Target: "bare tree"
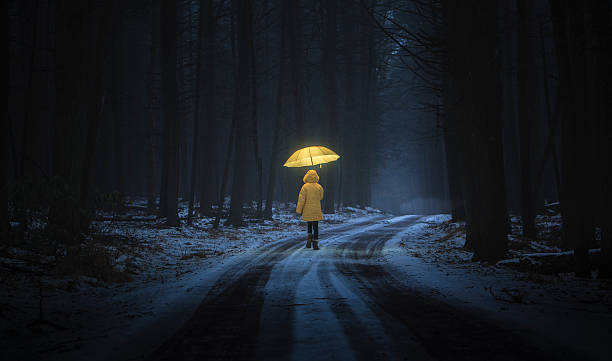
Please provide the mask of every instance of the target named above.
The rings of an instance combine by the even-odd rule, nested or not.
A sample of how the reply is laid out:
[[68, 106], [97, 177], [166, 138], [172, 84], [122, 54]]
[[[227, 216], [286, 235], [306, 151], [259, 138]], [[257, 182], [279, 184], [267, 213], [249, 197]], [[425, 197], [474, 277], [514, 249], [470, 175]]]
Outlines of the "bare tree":
[[356, 131], [355, 127], [351, 126], [358, 116], [357, 106], [358, 102], [356, 98], [355, 85], [358, 75], [356, 69], [354, 52], [358, 48], [358, 44], [356, 30], [356, 12], [358, 11], [356, 2], [350, 1], [343, 4], [345, 9], [342, 13], [342, 33], [344, 45], [342, 49], [342, 58], [344, 65], [343, 69], [344, 103], [342, 130], [341, 158], [338, 161], [341, 171], [340, 187], [342, 191], [341, 198], [341, 204], [345, 205], [355, 205], [355, 188], [356, 178], [354, 175], [357, 169], [356, 160], [356, 142], [354, 138]]
[[151, 0], [151, 16], [150, 33], [151, 41], [148, 66], [147, 91], [147, 106], [148, 120], [146, 128], [146, 141], [147, 165], [146, 170], [147, 176], [146, 183], [147, 207], [150, 212], [155, 212], [157, 207], [155, 199], [156, 197], [155, 185], [156, 155], [154, 142], [155, 120], [155, 108], [156, 82], [158, 66], [159, 30], [160, 26], [159, 21], [160, 13], [159, 0]]
[[[10, 225], [8, 215], [8, 166], [9, 162], [8, 149], [8, 123], [11, 121], [9, 117], [8, 106], [5, 110], [5, 115], [4, 117], [5, 121], [1, 122], [0, 129], [0, 142], [1, 146], [0, 153], [0, 164], [2, 164], [2, 168], [0, 171], [0, 235], [4, 241], [8, 240], [7, 235], [10, 229]], [[6, 15], [7, 13], [7, 2], [2, 2], [4, 3], [0, 7]], [[5, 84], [8, 82], [7, 72], [4, 72]]]
[[213, 12], [213, 0], [206, 0], [201, 3], [201, 16], [204, 16], [205, 33], [205, 38], [204, 49], [205, 53], [204, 62], [204, 96], [203, 103], [205, 122], [205, 128], [200, 133], [200, 140], [202, 143], [202, 151], [200, 161], [200, 167], [199, 171], [201, 175], [199, 182], [199, 193], [200, 213], [205, 214], [211, 207], [217, 194], [216, 190], [218, 176], [213, 174], [217, 164], [217, 148], [216, 133], [218, 132], [216, 120], [217, 113], [215, 103], [217, 98], [215, 89], [216, 83], [216, 62], [215, 58], [216, 46], [216, 37], [217, 17]]
[[[506, 193], [504, 180], [503, 161], [501, 142], [501, 123], [498, 119], [499, 115], [499, 102], [496, 83], [498, 68], [496, 55], [497, 47], [496, 29], [497, 29], [495, 3], [475, 0], [469, 3], [448, 1], [442, 3], [445, 22], [447, 79], [446, 86], [450, 89], [445, 97], [445, 110], [448, 121], [452, 119], [455, 132], [448, 134], [455, 137], [458, 145], [462, 192], [465, 202], [467, 243], [474, 252], [474, 259], [490, 261], [497, 261], [504, 257], [507, 245]], [[480, 8], [476, 16], [469, 10], [476, 7]]]
[[161, 197], [164, 207], [160, 206], [161, 216], [166, 217], [168, 226], [179, 226], [178, 209], [178, 130], [178, 115], [176, 69], [176, 0], [161, 0], [161, 66], [163, 101], [164, 127], [164, 163], [162, 177], [162, 186]]
[[251, 0], [238, 0], [238, 73], [236, 89], [236, 98], [233, 111], [236, 124], [235, 151], [230, 211], [228, 222], [234, 225], [242, 225], [243, 204], [245, 199], [246, 167], [244, 163], [247, 158], [247, 151], [246, 144], [248, 141], [248, 132], [252, 119], [252, 94], [252, 82], [251, 77], [254, 76], [251, 62], [253, 37], [252, 18], [252, 7]]
[[518, 19], [517, 54], [518, 59], [517, 80], [518, 85], [517, 92], [518, 114], [520, 136], [521, 206], [521, 210], [523, 225], [523, 236], [532, 239], [536, 237], [532, 179], [531, 172], [531, 164], [532, 160], [531, 147], [531, 130], [534, 123], [533, 114], [533, 91], [535, 76], [534, 67], [530, 62], [533, 56], [530, 50], [529, 38], [530, 20], [532, 13], [530, 4], [532, 2], [525, 0], [517, 0]]
[[612, 207], [608, 206], [612, 203], [612, 121], [612, 111], [608, 100], [612, 98], [612, 86], [609, 81], [612, 75], [609, 62], [612, 57], [612, 26], [609, 20], [611, 5], [605, 1], [590, 1], [585, 3], [587, 25], [586, 29], [588, 41], [587, 49], [589, 106], [594, 125], [593, 144], [595, 189], [601, 196], [596, 198], [597, 203], [595, 209], [597, 220], [601, 230], [602, 254], [604, 258], [604, 266], [600, 271], [601, 277], [612, 277], [612, 221]]
[[[326, 0], [324, 12], [324, 28], [323, 51], [322, 55], [323, 59], [324, 73], [325, 104], [327, 121], [329, 128], [329, 136], [330, 146], [338, 143], [337, 105], [336, 58], [336, 32], [337, 0]], [[327, 213], [335, 213], [334, 201], [336, 196], [337, 176], [336, 167], [332, 165], [327, 167], [325, 185], [326, 183], [326, 195], [324, 201], [324, 211]]]
[[115, 22], [111, 29], [113, 41], [112, 50], [112, 93], [111, 98], [112, 116], [113, 138], [114, 172], [114, 186], [116, 191], [122, 196], [124, 192], [123, 151], [122, 135], [121, 132], [122, 121], [122, 109], [120, 89], [121, 89], [121, 81], [123, 77], [122, 71], [123, 39], [121, 32], [122, 24], [122, 18], [121, 7], [123, 2], [119, 0], [113, 0], [113, 4], [115, 17]]
[[285, 37], [288, 18], [286, 11], [287, 7], [285, 2], [281, 2], [280, 9], [281, 17], [280, 40], [279, 63], [279, 72], [277, 89], [275, 103], [276, 106], [272, 148], [270, 154], [270, 166], [268, 176], [266, 199], [266, 204], [263, 216], [267, 219], [272, 219], [272, 213], [274, 194], [274, 190], [276, 182], [276, 174], [278, 167], [279, 134], [281, 126], [282, 103], [283, 97], [283, 86], [285, 70], [287, 61], [286, 52], [286, 37]]
[[591, 120], [582, 121], [583, 114], [587, 113], [586, 104], [586, 95], [583, 90], [586, 85], [586, 61], [583, 48], [585, 41], [584, 12], [582, 3], [549, 1], [559, 72], [559, 102], [564, 105], [560, 112], [561, 128], [561, 176], [563, 191], [561, 201], [561, 211], [563, 222], [562, 240], [564, 245], [573, 247], [576, 266], [576, 274], [583, 276], [588, 276], [588, 248], [594, 237], [590, 180], [592, 176], [590, 145]]
[[304, 110], [302, 88], [302, 43], [301, 24], [299, 11], [300, 5], [300, 0], [288, 1], [285, 6], [288, 19], [286, 27], [288, 34], [287, 44], [291, 76], [291, 88], [293, 97], [294, 115], [297, 133], [295, 141], [298, 147], [304, 147]]
[[[88, 99], [87, 110], [87, 127], [83, 160], [82, 158], [80, 193], [80, 208], [88, 213], [91, 211], [91, 199], [93, 195], [94, 183], [93, 175], [95, 150], [98, 137], [99, 127], [105, 106], [106, 98], [106, 88], [104, 81], [104, 70], [106, 63], [109, 45], [106, 35], [110, 26], [110, 19], [117, 9], [107, 4], [103, 4], [99, 10], [101, 13], [98, 18], [97, 29], [95, 29], [96, 39], [95, 45], [90, 45], [88, 54], [90, 67]], [[87, 219], [81, 219], [81, 229], [85, 229], [89, 223]]]
[[188, 210], [187, 223], [191, 225], [192, 221], [194, 204], [198, 158], [198, 145], [200, 138], [200, 98], [201, 76], [201, 65], [202, 43], [206, 37], [205, 33], [206, 31], [204, 10], [205, 6], [203, 1], [200, 1], [200, 11], [198, 25], [198, 35], [196, 39], [195, 77], [195, 85], [193, 99], [194, 103], [193, 110], [193, 136], [191, 174], [190, 189], [188, 195]]

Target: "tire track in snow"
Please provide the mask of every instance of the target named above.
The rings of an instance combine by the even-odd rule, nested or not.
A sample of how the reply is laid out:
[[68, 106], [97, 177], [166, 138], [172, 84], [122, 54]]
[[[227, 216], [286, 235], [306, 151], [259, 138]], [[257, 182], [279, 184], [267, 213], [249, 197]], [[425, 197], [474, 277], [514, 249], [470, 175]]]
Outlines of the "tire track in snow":
[[[290, 359], [293, 349], [293, 341], [295, 334], [293, 327], [294, 308], [300, 305], [295, 303], [296, 286], [311, 269], [311, 264], [306, 264], [298, 260], [300, 252], [296, 249], [292, 254], [274, 267], [264, 290], [265, 296], [260, 323], [257, 347], [255, 352], [257, 360], [279, 360], [284, 361]], [[299, 248], [303, 247], [303, 242], [298, 244]]]
[[[287, 259], [285, 263], [309, 262], [310, 267], [306, 275], [300, 274], [301, 280], [295, 285], [291, 285], [291, 289], [296, 289], [294, 304], [293, 326], [295, 330], [294, 347], [291, 359], [295, 361], [316, 359], [321, 360], [338, 360], [387, 359], [384, 350], [377, 348], [363, 346], [372, 344], [371, 339], [385, 340], [380, 333], [372, 337], [366, 328], [361, 329], [357, 326], [359, 321], [363, 322], [365, 318], [351, 317], [351, 308], [345, 306], [338, 292], [333, 291], [341, 287], [335, 282], [337, 271], [333, 266], [333, 261], [338, 255], [338, 245], [348, 241], [360, 234], [385, 227], [390, 224], [404, 221], [411, 217], [397, 217], [387, 221], [356, 229], [357, 232], [347, 232], [334, 237], [327, 237], [322, 242], [321, 251], [315, 252], [309, 251], [297, 252], [293, 260]], [[368, 321], [375, 322], [371, 316]], [[275, 279], [271, 279], [269, 283], [274, 283]], [[356, 338], [360, 339], [356, 342], [352, 342]]]
[[[395, 320], [381, 320], [379, 315], [372, 310], [362, 290], [363, 284], [355, 284], [353, 272], [344, 267], [340, 272], [339, 262], [345, 263], [347, 258], [354, 262], [372, 262], [373, 258], [379, 256], [385, 242], [398, 232], [397, 228], [401, 229], [415, 223], [420, 218], [410, 217], [400, 222], [367, 232], [340, 244], [338, 248], [338, 257], [333, 260], [330, 265], [333, 269], [328, 272], [320, 272], [319, 277], [327, 285], [328, 297], [335, 300], [331, 305], [336, 317], [340, 321], [352, 347], [359, 360], [405, 360], [410, 359], [427, 360], [431, 359], [413, 337], [405, 325]], [[363, 242], [358, 250], [353, 245], [361, 239], [376, 239], [376, 242]], [[401, 337], [390, 337], [390, 335], [401, 335]], [[392, 231], [384, 231], [391, 227]]]
[[344, 257], [337, 260], [336, 265], [341, 274], [350, 279], [354, 289], [363, 295], [363, 299], [382, 322], [389, 336], [394, 338], [402, 337], [403, 333], [397, 326], [397, 322], [401, 323], [429, 355], [439, 360], [531, 360], [535, 361], [548, 360], [571, 360], [584, 359], [584, 355], [577, 355], [568, 349], [552, 345], [545, 350], [535, 347], [529, 339], [530, 335], [524, 331], [497, 325], [473, 311], [455, 307], [406, 287], [374, 259], [380, 256], [386, 242], [402, 229], [389, 229], [372, 243], [372, 235], [365, 234], [350, 242], [341, 245]]
[[[325, 258], [326, 245], [322, 250], [317, 252], [304, 249], [295, 251], [288, 257], [279, 262], [274, 268], [265, 289], [265, 297], [260, 324], [260, 335], [257, 346], [256, 359], [269, 360], [308, 359], [310, 350], [309, 343], [321, 346], [321, 337], [308, 332], [311, 326], [303, 327], [302, 322], [314, 314], [325, 313], [326, 304], [321, 304], [324, 294], [315, 276], [320, 266], [320, 260]], [[341, 232], [326, 232], [323, 243], [327, 244], [352, 235], [354, 230], [364, 229], [360, 227], [344, 227]], [[376, 222], [364, 228], [379, 228], [386, 223]], [[320, 292], [318, 301], [313, 302], [312, 292]], [[347, 350], [341, 350], [344, 360], [347, 356]], [[313, 354], [309, 357], [321, 358], [320, 355]], [[297, 246], [304, 247], [304, 241]], [[318, 309], [313, 312], [312, 308]]]
[[478, 312], [455, 307], [427, 296], [405, 285], [379, 263], [386, 242], [405, 228], [418, 221], [417, 217], [398, 217], [391, 220], [363, 226], [366, 222], [340, 227], [326, 233], [321, 252], [300, 252], [305, 243], [302, 237], [282, 241], [254, 252], [251, 259], [237, 262], [219, 278], [192, 318], [152, 356], [152, 360], [249, 360], [254, 359], [277, 360], [405, 360], [539, 360], [571, 360], [584, 358], [552, 344], [546, 351], [533, 346], [528, 333], [491, 322]]
[[[297, 237], [264, 247], [253, 252], [254, 258], [238, 263], [222, 274], [212, 287], [206, 297], [189, 320], [171, 337], [160, 346], [148, 359], [152, 360], [246, 360], [253, 359], [257, 346], [261, 315], [265, 297], [264, 290], [274, 266], [303, 247], [304, 237]], [[331, 236], [358, 228], [365, 224], [379, 221], [379, 219], [369, 219], [333, 229], [326, 233]], [[276, 351], [280, 354], [290, 355], [292, 343], [288, 341], [286, 344], [278, 345]]]

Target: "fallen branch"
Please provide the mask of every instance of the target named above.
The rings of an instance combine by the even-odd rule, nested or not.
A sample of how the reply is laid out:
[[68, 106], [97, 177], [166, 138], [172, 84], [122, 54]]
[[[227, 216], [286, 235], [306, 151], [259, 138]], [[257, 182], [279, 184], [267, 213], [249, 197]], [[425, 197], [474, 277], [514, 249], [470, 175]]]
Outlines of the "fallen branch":
[[[551, 275], [554, 274], [573, 272], [575, 268], [574, 251], [565, 251], [563, 252], [537, 253], [524, 254], [511, 259], [506, 259], [498, 262], [497, 265], [505, 266], [520, 271], [525, 271]], [[601, 268], [603, 260], [601, 256], [601, 249], [591, 249], [589, 252], [589, 263], [592, 268]]]

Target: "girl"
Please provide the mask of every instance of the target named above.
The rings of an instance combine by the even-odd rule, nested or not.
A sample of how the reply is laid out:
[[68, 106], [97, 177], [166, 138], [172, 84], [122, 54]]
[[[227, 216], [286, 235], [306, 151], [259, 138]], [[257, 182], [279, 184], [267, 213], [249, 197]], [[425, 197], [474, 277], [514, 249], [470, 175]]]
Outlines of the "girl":
[[308, 238], [306, 248], [310, 248], [312, 243], [314, 250], [318, 250], [318, 221], [322, 220], [321, 201], [323, 198], [324, 189], [319, 183], [318, 185], [319, 177], [315, 170], [308, 170], [303, 179], [304, 184], [299, 193], [296, 211], [298, 214], [302, 214], [302, 219], [308, 223]]

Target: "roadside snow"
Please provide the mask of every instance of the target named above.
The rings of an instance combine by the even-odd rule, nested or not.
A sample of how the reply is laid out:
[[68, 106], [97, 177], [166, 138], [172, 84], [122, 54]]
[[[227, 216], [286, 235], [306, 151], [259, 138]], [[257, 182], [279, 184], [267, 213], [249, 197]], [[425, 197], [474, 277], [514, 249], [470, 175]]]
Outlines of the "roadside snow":
[[[183, 221], [180, 227], [165, 227], [162, 221], [146, 214], [145, 200], [133, 199], [127, 213], [121, 215], [99, 214], [87, 243], [102, 251], [92, 259], [104, 258], [112, 270], [113, 278], [105, 279], [92, 275], [30, 274], [32, 267], [13, 258], [27, 251], [16, 247], [8, 250], [8, 257], [0, 257], [0, 268], [6, 276], [0, 286], [0, 300], [2, 324], [0, 328], [0, 357], [14, 360], [17, 353], [22, 360], [80, 360], [129, 359], [154, 348], [188, 319], [220, 275], [231, 266], [248, 257], [253, 249], [305, 233], [305, 224], [294, 214], [295, 204], [289, 204], [289, 208], [274, 207], [272, 220], [261, 221], [247, 215], [245, 227], [220, 226], [217, 231], [210, 228], [214, 218], [206, 217], [195, 219], [191, 227]], [[346, 209], [331, 215], [325, 215], [321, 231], [382, 216], [381, 211], [370, 209]], [[187, 202], [180, 202], [179, 216], [186, 217]], [[12, 271], [15, 265], [25, 268], [25, 273]], [[41, 308], [43, 321], [38, 321]]]
[[[441, 224], [450, 220], [450, 215], [436, 215], [423, 218], [417, 223], [407, 228], [386, 243], [383, 253], [388, 262], [387, 266], [397, 277], [398, 281], [451, 304], [483, 311], [492, 317], [516, 324], [523, 328], [531, 329], [540, 334], [543, 346], [553, 339], [558, 344], [570, 345], [595, 359], [609, 360], [612, 337], [612, 292], [608, 283], [604, 281], [577, 278], [572, 274], [548, 275], [521, 272], [505, 267], [503, 261], [494, 266], [470, 261], [472, 254], [462, 248], [465, 240], [457, 225], [442, 229]], [[538, 256], [533, 254], [521, 254], [521, 256]]]

